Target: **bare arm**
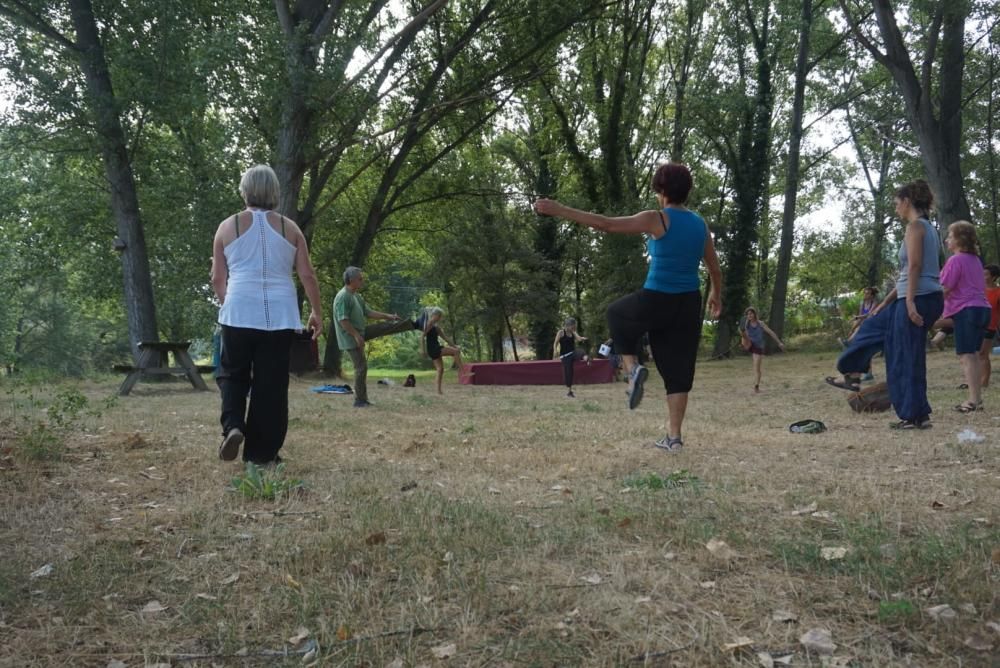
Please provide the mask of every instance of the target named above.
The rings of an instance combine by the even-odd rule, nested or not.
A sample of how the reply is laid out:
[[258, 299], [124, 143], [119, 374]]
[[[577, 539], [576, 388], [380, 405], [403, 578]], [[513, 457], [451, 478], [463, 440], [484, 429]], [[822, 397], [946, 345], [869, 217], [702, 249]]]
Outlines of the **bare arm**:
[[904, 241], [907, 250], [908, 264], [906, 270], [908, 274], [907, 293], [905, 297], [907, 310], [911, 322], [918, 326], [923, 326], [923, 319], [916, 310], [915, 301], [915, 293], [923, 262], [923, 243], [925, 232], [923, 226], [914, 221], [907, 225]]
[[710, 293], [707, 304], [709, 310], [713, 317], [717, 318], [721, 315], [722, 305], [721, 295], [722, 279], [722, 272], [712, 236], [708, 230], [703, 259], [709, 274], [710, 280]]
[[628, 234], [636, 235], [641, 234], [649, 234], [655, 236], [663, 231], [663, 226], [659, 212], [652, 210], [644, 211], [630, 216], [616, 217], [609, 217], [568, 207], [554, 200], [540, 199], [535, 202], [535, 209], [540, 214], [564, 218], [585, 226], [611, 233]]
[[228, 267], [224, 253], [223, 225], [220, 225], [213, 242], [212, 269], [211, 280], [215, 294], [220, 303], [224, 303], [226, 298], [228, 275]]
[[312, 338], [316, 341], [322, 332], [322, 305], [318, 282], [309, 255], [307, 243], [300, 229], [295, 225], [296, 243], [295, 269], [303, 286], [311, 308], [311, 312], [306, 325], [312, 330]]
[[784, 350], [784, 344], [779, 338], [767, 325], [767, 324], [762, 321], [760, 323], [766, 333], [773, 339], [782, 350]]
[[373, 310], [369, 310], [366, 315], [368, 318], [382, 320], [400, 320], [399, 316], [395, 314], [386, 313]]
[[557, 330], [553, 343], [552, 352], [552, 358], [554, 359], [558, 356], [557, 351], [558, 343], [562, 330]]

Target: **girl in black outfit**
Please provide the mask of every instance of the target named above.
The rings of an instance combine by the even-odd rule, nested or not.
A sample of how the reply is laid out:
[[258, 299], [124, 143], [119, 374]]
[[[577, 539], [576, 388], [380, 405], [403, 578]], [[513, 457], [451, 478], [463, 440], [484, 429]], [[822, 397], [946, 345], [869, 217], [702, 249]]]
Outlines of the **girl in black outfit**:
[[[443, 355], [453, 357], [458, 368], [461, 379], [463, 372], [460, 348], [447, 338], [441, 330], [438, 324], [443, 316], [443, 310], [437, 306], [425, 308], [416, 322], [417, 328], [421, 330], [423, 334], [421, 345], [422, 350], [432, 361], [437, 372], [437, 393], [442, 395], [442, 384], [444, 369], [442, 359]], [[442, 347], [441, 339], [448, 345]]]
[[574, 362], [579, 359], [589, 362], [589, 359], [583, 350], [577, 348], [576, 343], [588, 340], [576, 333], [576, 318], [569, 317], [564, 322], [564, 327], [557, 332], [553, 345], [553, 358], [558, 353], [563, 369], [564, 382], [567, 388], [567, 397], [575, 397], [572, 387], [574, 376]]

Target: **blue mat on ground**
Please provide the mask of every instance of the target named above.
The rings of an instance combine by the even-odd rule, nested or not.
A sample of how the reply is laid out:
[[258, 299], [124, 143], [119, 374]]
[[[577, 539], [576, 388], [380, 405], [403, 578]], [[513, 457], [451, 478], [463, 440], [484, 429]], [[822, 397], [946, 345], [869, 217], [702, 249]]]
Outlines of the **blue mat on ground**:
[[353, 390], [350, 386], [345, 384], [346, 385], [323, 385], [310, 388], [314, 393], [333, 394], [353, 394]]

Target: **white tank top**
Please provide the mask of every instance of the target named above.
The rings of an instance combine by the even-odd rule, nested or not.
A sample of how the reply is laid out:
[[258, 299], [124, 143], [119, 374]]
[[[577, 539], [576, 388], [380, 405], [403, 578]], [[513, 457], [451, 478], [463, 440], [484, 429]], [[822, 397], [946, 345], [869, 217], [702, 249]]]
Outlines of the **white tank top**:
[[302, 328], [295, 285], [291, 277], [297, 248], [271, 227], [267, 220], [267, 211], [251, 210], [253, 215], [251, 225], [224, 249], [229, 273], [226, 296], [219, 313], [219, 323], [223, 325], [269, 331]]

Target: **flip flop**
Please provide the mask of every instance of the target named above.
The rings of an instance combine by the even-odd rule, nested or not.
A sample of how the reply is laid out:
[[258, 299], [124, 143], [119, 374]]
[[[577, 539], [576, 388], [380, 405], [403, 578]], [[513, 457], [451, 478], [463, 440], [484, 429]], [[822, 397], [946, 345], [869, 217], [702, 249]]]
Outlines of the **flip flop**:
[[853, 392], [857, 392], [860, 391], [860, 384], [852, 384], [832, 376], [827, 376], [824, 381], [830, 385], [837, 388]]
[[960, 413], [965, 414], [971, 413], [983, 410], [983, 406], [981, 402], [977, 404], [974, 404], [970, 402], [964, 402], [954, 406], [953, 410]]

